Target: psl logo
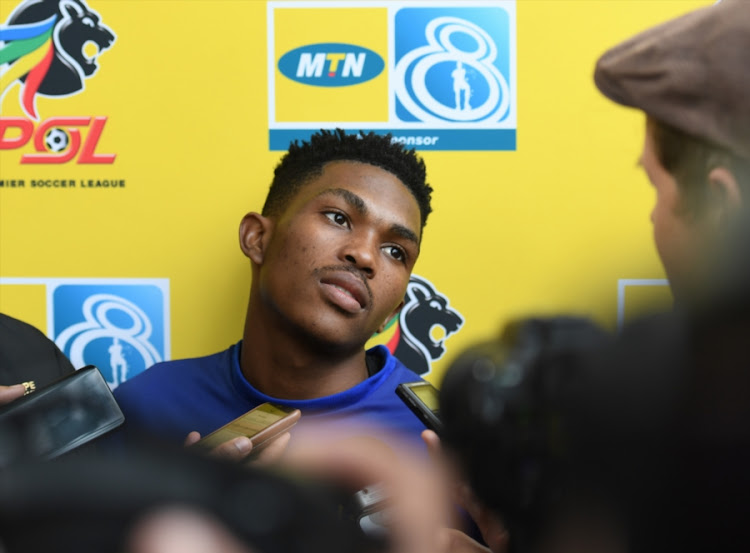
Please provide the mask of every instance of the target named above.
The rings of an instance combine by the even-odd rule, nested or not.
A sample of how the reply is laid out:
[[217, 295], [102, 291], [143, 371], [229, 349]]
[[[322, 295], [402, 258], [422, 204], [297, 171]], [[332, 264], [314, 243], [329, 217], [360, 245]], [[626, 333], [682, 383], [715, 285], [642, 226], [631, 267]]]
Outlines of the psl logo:
[[[98, 70], [97, 56], [111, 46], [116, 37], [111, 30], [100, 22], [100, 17], [81, 0], [26, 0], [15, 9], [5, 25], [0, 26], [0, 102], [16, 82], [20, 82], [20, 105], [29, 119], [14, 117], [0, 118], [0, 149], [10, 149], [22, 147], [34, 136], [34, 147], [40, 154], [26, 154], [21, 158], [21, 163], [63, 163], [75, 158], [81, 143], [79, 127], [91, 126], [78, 163], [113, 163], [115, 155], [111, 154], [94, 154], [95, 149], [107, 117], [74, 117], [52, 118], [42, 122], [35, 131], [33, 121], [39, 120], [36, 102], [37, 96], [64, 97], [77, 94], [85, 88], [85, 80], [93, 76]], [[12, 127], [18, 129], [19, 135], [12, 138], [5, 137], [6, 130]], [[85, 50], [94, 48], [97, 52], [89, 56]]]
[[[458, 331], [463, 324], [464, 318], [457, 311], [450, 309], [448, 299], [437, 291], [429, 281], [420, 277], [412, 276], [408, 285], [405, 299], [406, 303], [400, 313], [398, 330], [391, 339], [387, 347], [406, 367], [421, 375], [429, 373], [431, 369], [431, 362], [440, 359], [445, 353], [444, 343], [450, 335]], [[437, 327], [441, 328], [444, 334], [442, 339], [434, 340], [432, 332]]]
[[487, 124], [498, 123], [508, 116], [510, 104], [510, 87], [506, 76], [510, 73], [508, 47], [504, 43], [500, 49], [495, 40], [509, 37], [508, 13], [499, 8], [470, 8], [446, 10], [456, 14], [434, 17], [435, 11], [421, 8], [404, 8], [396, 15], [396, 43], [397, 61], [394, 72], [394, 89], [397, 102], [396, 112], [401, 121], [419, 121], [429, 123], [472, 123]]
[[94, 75], [98, 69], [97, 55], [89, 57], [84, 51], [84, 44], [95, 43], [99, 53], [111, 46], [116, 36], [101, 22], [98, 14], [86, 6], [83, 0], [26, 0], [15, 9], [4, 26], [0, 27], [0, 39], [4, 43], [0, 51], [0, 64], [3, 68], [1, 97], [16, 80], [22, 81], [21, 104], [29, 118], [38, 119], [35, 102], [36, 95], [57, 96], [68, 96], [84, 90], [84, 80]]
[[90, 285], [62, 284], [53, 291], [54, 340], [57, 345], [70, 359], [74, 366], [96, 365], [113, 389], [126, 380], [145, 370], [152, 365], [165, 359], [166, 323], [163, 290], [154, 285]]

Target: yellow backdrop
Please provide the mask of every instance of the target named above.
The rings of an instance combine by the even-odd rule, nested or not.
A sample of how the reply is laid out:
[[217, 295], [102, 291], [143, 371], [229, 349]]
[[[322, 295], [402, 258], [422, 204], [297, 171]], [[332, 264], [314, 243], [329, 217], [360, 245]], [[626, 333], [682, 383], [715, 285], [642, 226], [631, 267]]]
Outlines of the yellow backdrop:
[[[36, 96], [37, 121], [21, 109], [19, 82], [11, 83], [0, 103], [1, 117], [31, 119], [36, 130], [48, 117], [107, 117], [94, 153], [117, 155], [112, 163], [21, 163], [21, 155], [37, 153], [32, 142], [0, 151], [0, 310], [51, 332], [50, 289], [71, 279], [141, 279], [161, 286], [166, 314], [162, 357], [178, 358], [208, 354], [223, 349], [241, 337], [250, 276], [249, 263], [239, 250], [236, 230], [243, 213], [260, 208], [280, 152], [269, 150], [268, 17], [266, 2], [251, 0], [91, 0], [87, 3], [116, 38], [106, 49], [82, 45], [89, 56], [98, 52], [98, 72], [85, 80], [85, 91], [67, 96]], [[515, 5], [517, 146], [515, 151], [424, 151], [429, 181], [434, 187], [434, 212], [425, 230], [422, 252], [414, 273], [429, 280], [464, 318], [463, 327], [444, 342], [448, 353], [434, 364], [429, 379], [437, 383], [448, 362], [464, 346], [494, 334], [509, 317], [565, 312], [591, 316], [613, 329], [618, 319], [668, 297], [650, 234], [649, 212], [654, 195], [637, 165], [644, 123], [641, 113], [614, 105], [597, 92], [591, 79], [595, 60], [608, 47], [649, 26], [711, 2], [704, 0], [518, 0]], [[23, 3], [19, 0], [0, 2], [0, 26]], [[94, 130], [93, 118], [77, 125], [83, 142]], [[345, 109], [340, 116], [329, 106], [332, 120], [350, 120]], [[7, 128], [6, 141], [23, 134], [19, 128]], [[299, 102], [319, 101], [317, 88]], [[61, 180], [74, 181], [76, 187], [54, 187]], [[51, 187], [30, 186], [32, 181], [53, 183]], [[376, 47], [383, 37], [366, 36]], [[359, 86], [382, 87], [376, 80]], [[280, 117], [300, 117], [287, 110]], [[361, 34], [351, 31], [350, 44]]]

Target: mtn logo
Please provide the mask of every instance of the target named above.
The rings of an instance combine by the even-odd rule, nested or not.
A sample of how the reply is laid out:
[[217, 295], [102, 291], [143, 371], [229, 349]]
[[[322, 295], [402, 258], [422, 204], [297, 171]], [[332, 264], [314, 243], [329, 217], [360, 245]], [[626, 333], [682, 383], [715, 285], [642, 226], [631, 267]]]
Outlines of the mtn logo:
[[385, 64], [383, 58], [373, 51], [359, 46], [341, 43], [320, 43], [297, 48], [286, 53], [278, 60], [278, 68], [283, 75], [290, 79], [307, 85], [327, 87], [336, 87], [356, 85], [373, 79], [383, 71]]

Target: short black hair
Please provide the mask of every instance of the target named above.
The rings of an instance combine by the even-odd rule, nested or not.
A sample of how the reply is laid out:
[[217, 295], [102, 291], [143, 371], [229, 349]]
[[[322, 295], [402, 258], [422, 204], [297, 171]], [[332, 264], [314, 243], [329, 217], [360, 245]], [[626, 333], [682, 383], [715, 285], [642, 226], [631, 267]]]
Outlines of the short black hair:
[[430, 204], [432, 189], [426, 181], [426, 170], [424, 162], [413, 149], [407, 149], [400, 143], [392, 141], [392, 134], [378, 135], [373, 132], [352, 134], [347, 134], [343, 129], [331, 130], [322, 129], [300, 144], [298, 139], [291, 143], [288, 151], [282, 158], [274, 170], [274, 176], [262, 212], [263, 216], [276, 215], [282, 212], [301, 187], [311, 178], [321, 174], [325, 164], [334, 161], [353, 161], [365, 163], [381, 168], [393, 174], [405, 185], [417, 201], [421, 215], [421, 223], [422, 229], [432, 208]]

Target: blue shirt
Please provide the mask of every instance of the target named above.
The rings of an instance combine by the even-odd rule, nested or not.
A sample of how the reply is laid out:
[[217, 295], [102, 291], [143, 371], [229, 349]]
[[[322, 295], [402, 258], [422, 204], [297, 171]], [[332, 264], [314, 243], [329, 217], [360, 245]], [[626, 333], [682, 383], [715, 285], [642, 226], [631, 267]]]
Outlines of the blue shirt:
[[324, 426], [341, 425], [348, 434], [377, 434], [381, 431], [422, 448], [420, 434], [426, 427], [405, 405], [395, 392], [398, 383], [423, 380], [418, 375], [408, 369], [390, 353], [384, 345], [371, 349], [383, 363], [382, 368], [364, 381], [349, 389], [336, 394], [309, 400], [287, 400], [271, 397], [254, 388], [242, 374], [239, 359], [242, 341], [222, 352], [205, 357], [159, 363], [119, 386], [114, 394], [125, 416], [125, 432], [147, 433], [173, 443], [182, 444], [188, 433], [195, 430], [204, 436], [264, 402], [269, 402], [300, 409], [302, 417], [291, 433], [310, 425]]

